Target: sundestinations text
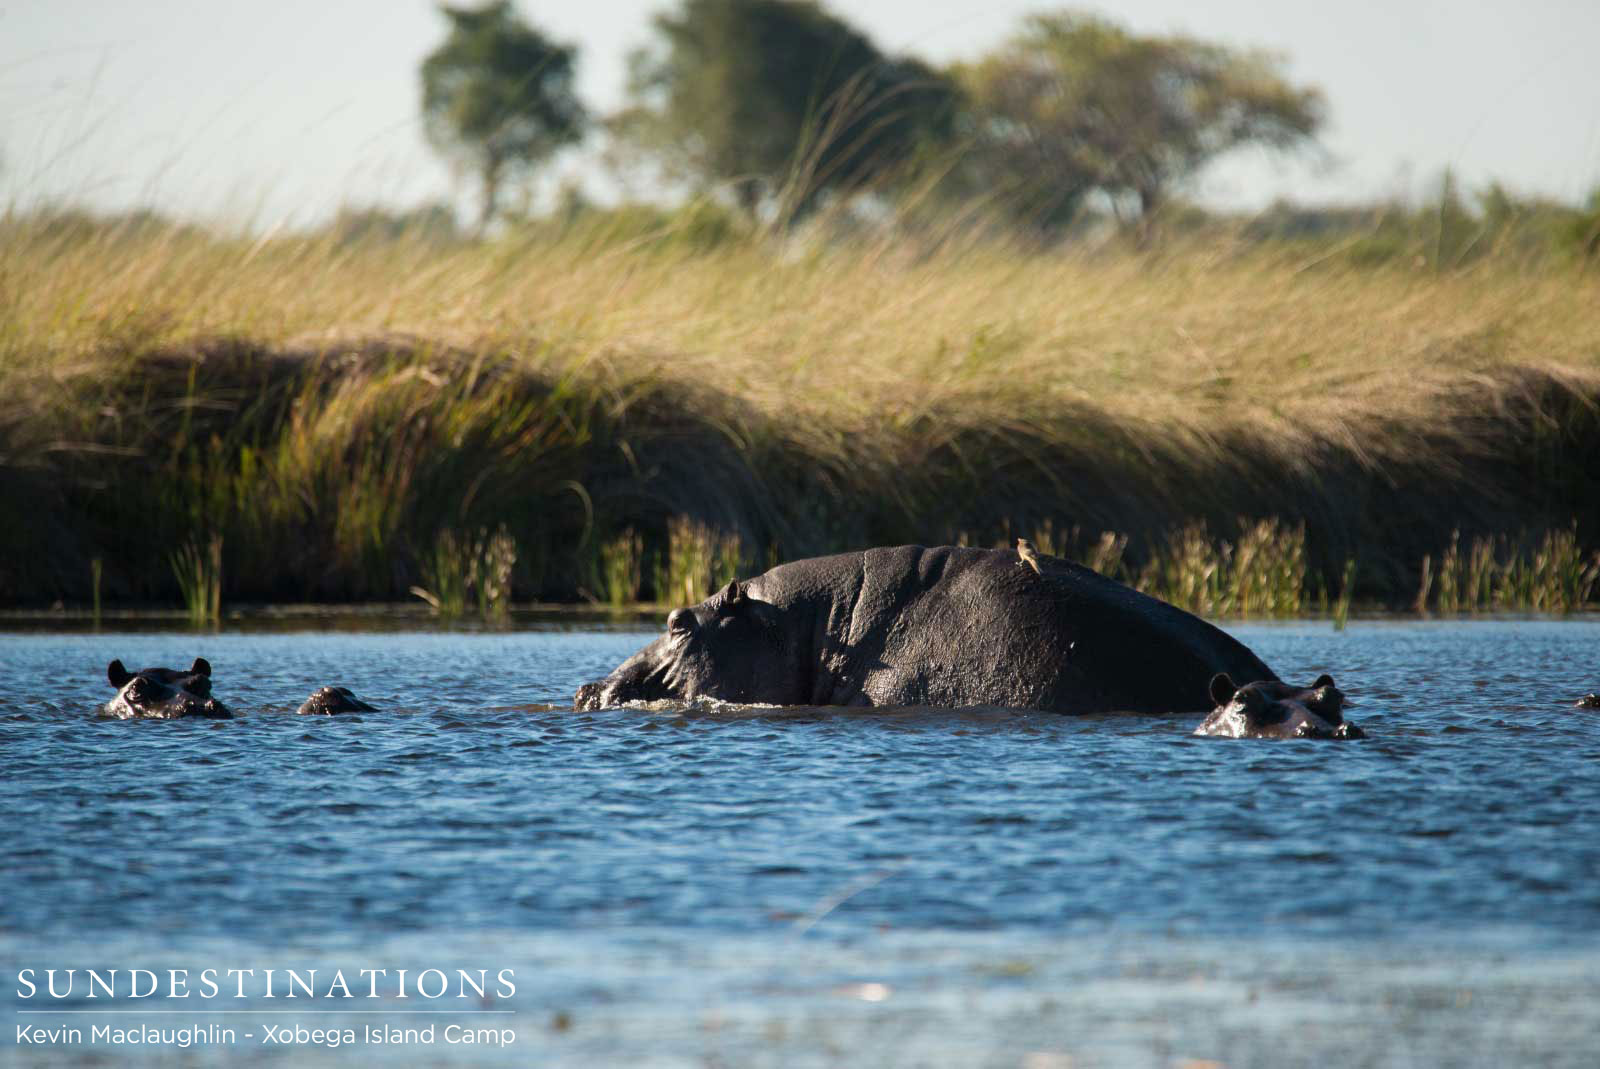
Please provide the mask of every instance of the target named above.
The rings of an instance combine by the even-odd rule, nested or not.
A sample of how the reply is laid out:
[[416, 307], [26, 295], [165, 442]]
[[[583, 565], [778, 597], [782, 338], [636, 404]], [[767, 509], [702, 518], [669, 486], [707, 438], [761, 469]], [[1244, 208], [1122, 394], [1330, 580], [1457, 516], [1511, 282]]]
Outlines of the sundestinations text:
[[491, 979], [488, 970], [451, 969], [455, 977], [437, 967], [420, 970], [363, 968], [352, 972], [354, 988], [343, 970], [254, 969], [204, 969], [195, 974], [187, 969], [152, 970], [143, 968], [98, 970], [24, 968], [17, 972], [17, 998], [47, 997], [52, 999], [83, 998], [271, 998], [468, 998], [512, 998], [516, 991], [513, 969], [499, 969]]

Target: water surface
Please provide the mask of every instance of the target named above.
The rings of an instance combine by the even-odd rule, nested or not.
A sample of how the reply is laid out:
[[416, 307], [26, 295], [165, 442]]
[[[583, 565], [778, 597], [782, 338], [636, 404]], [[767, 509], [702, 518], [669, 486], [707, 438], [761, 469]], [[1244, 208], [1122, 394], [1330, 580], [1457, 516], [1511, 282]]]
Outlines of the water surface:
[[[357, 1065], [373, 1057], [579, 1065], [830, 1064], [1158, 1065], [1210, 1059], [1233, 1065], [1591, 1064], [1600, 1044], [1600, 775], [1600, 714], [1572, 709], [1576, 696], [1600, 687], [1600, 622], [1590, 619], [1275, 625], [1229, 628], [1289, 680], [1333, 672], [1370, 738], [1352, 743], [1232, 741], [1190, 737], [1198, 718], [1072, 717], [998, 712], [689, 709], [570, 710], [571, 695], [652, 637], [648, 632], [15, 634], [0, 637], [7, 700], [0, 714], [0, 800], [7, 826], [0, 886], [1, 1060], [39, 1061], [10, 1043], [19, 967], [410, 967], [514, 969], [516, 996], [471, 1004], [518, 1034], [511, 1049], [236, 1048], [233, 1055]], [[196, 654], [212, 661], [216, 694], [242, 714], [236, 721], [121, 722], [92, 715], [110, 693], [104, 663], [187, 665]], [[320, 684], [347, 685], [382, 711], [346, 717], [297, 718], [294, 707]], [[231, 1054], [196, 1048], [146, 1056], [210, 1065]]]

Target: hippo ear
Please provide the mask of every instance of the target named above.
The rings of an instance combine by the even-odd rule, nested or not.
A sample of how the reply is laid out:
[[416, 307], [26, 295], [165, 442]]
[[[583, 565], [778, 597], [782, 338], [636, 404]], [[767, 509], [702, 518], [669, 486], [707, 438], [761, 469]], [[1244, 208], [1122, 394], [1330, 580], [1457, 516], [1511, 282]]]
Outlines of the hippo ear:
[[134, 675], [125, 668], [120, 659], [116, 659], [109, 663], [107, 670], [107, 677], [112, 686], [120, 690]]
[[209, 678], [211, 674], [211, 667], [206, 659], [197, 657], [194, 662], [190, 670], [189, 674], [194, 675], [200, 675]]
[[1212, 678], [1209, 687], [1210, 696], [1214, 704], [1219, 707], [1224, 706], [1231, 700], [1238, 688], [1226, 673], [1219, 673]]
[[1318, 676], [1312, 685], [1313, 690], [1325, 687], [1337, 687], [1331, 675], [1325, 673]]
[[737, 579], [732, 579], [721, 592], [724, 605], [733, 607], [744, 599], [744, 592], [741, 585]]

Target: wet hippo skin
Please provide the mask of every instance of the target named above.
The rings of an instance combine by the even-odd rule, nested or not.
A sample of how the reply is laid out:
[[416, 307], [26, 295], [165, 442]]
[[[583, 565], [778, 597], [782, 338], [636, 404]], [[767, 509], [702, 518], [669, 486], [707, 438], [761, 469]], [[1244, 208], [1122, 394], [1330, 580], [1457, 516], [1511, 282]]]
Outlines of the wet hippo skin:
[[712, 698], [743, 703], [879, 706], [999, 706], [1077, 714], [1116, 711], [1167, 713], [1207, 709], [1209, 680], [1221, 672], [1241, 679], [1276, 681], [1276, 675], [1242, 644], [1199, 618], [1068, 561], [1038, 553], [1028, 562], [1013, 550], [902, 546], [796, 561], [727, 587], [702, 603], [670, 613], [666, 633], [601, 680], [578, 689], [575, 705], [591, 710], [633, 700]]

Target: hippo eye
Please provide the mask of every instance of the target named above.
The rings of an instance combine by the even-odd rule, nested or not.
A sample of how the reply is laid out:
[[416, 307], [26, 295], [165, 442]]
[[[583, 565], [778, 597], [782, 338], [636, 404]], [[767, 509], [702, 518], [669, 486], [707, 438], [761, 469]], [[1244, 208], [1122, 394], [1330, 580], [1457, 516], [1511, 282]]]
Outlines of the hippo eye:
[[670, 634], [686, 634], [695, 630], [697, 623], [694, 613], [685, 607], [672, 611], [667, 620], [667, 627]]
[[142, 678], [136, 677], [130, 684], [128, 688], [129, 697], [135, 700], [139, 700], [145, 698], [148, 693], [148, 687], [146, 681]]

